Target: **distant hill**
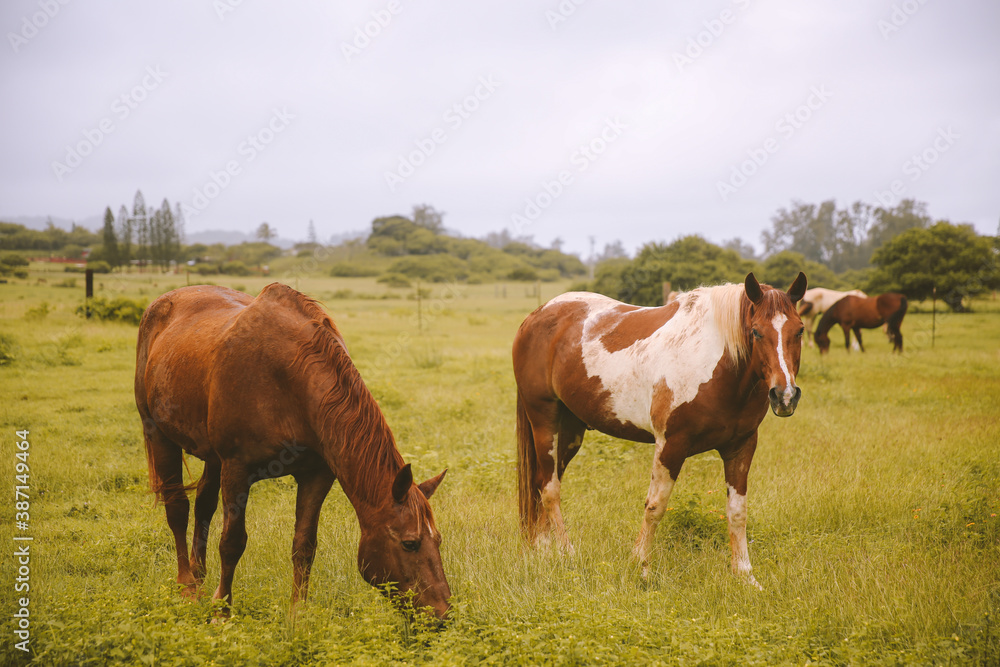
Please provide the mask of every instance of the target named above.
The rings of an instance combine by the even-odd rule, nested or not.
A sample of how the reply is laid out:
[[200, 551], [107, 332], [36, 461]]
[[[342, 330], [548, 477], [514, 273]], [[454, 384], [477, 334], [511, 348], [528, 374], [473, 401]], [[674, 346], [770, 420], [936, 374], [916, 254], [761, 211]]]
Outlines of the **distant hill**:
[[[185, 241], [187, 245], [198, 244], [211, 245], [220, 243], [227, 246], [236, 245], [246, 242], [254, 242], [258, 240], [254, 235], [238, 231], [224, 230], [207, 230], [198, 232], [187, 232]], [[292, 248], [298, 241], [277, 237], [268, 241], [273, 245], [285, 249]]]

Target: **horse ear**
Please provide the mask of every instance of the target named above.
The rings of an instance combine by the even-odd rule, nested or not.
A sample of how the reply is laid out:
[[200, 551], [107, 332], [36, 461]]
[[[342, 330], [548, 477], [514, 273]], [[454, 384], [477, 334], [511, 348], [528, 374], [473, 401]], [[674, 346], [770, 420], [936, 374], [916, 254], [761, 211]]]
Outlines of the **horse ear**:
[[425, 498], [430, 499], [436, 489], [443, 479], [448, 469], [443, 470], [438, 476], [429, 479], [419, 484], [418, 487], [425, 497]]
[[802, 299], [807, 288], [807, 279], [804, 273], [800, 271], [798, 275], [788, 290], [788, 294], [793, 304]]
[[413, 482], [412, 472], [410, 464], [406, 464], [397, 474], [392, 486], [392, 493], [394, 501], [398, 504], [403, 502]]
[[746, 276], [745, 283], [745, 292], [747, 296], [753, 304], [759, 304], [760, 300], [762, 299], [763, 293], [759, 284], [752, 271]]

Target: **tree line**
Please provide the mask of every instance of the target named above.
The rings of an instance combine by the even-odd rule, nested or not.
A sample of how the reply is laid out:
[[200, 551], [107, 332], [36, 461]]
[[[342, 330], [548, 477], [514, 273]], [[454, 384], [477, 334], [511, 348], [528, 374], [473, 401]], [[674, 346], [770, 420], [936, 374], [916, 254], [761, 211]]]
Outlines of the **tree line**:
[[790, 208], [779, 210], [772, 219], [772, 228], [763, 232], [764, 257], [757, 257], [750, 245], [737, 238], [718, 246], [699, 236], [684, 236], [670, 243], [652, 242], [642, 247], [634, 259], [617, 258], [598, 263], [593, 281], [573, 286], [578, 289], [588, 289], [638, 305], [660, 305], [663, 282], [670, 282], [673, 290], [689, 290], [701, 285], [740, 281], [751, 270], [761, 281], [784, 288], [788, 286], [800, 270], [807, 274], [811, 286], [844, 289], [858, 288], [873, 294], [895, 291], [919, 301], [936, 295], [955, 311], [963, 310], [967, 299], [1000, 288], [1000, 237], [979, 236], [971, 225], [953, 224], [946, 220], [934, 221], [926, 212], [926, 204], [904, 199], [896, 208], [877, 208], [859, 202], [839, 211], [832, 200], [817, 205], [794, 202]]
[[165, 270], [173, 262], [183, 262], [182, 249], [184, 238], [184, 220], [180, 204], [172, 210], [169, 201], [165, 198], [159, 208], [147, 207], [140, 189], [135, 196], [131, 213], [122, 204], [116, 219], [110, 207], [106, 208], [101, 236], [102, 246], [93, 252], [90, 260], [106, 262], [113, 268], [136, 266], [141, 272], [147, 265]]

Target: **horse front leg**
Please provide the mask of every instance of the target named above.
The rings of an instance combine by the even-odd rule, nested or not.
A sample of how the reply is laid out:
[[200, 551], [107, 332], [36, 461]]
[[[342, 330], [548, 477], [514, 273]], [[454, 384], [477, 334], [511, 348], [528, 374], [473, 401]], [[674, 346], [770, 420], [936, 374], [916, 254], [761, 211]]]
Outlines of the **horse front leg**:
[[731, 567], [734, 574], [742, 578], [758, 589], [763, 590], [753, 575], [749, 555], [746, 535], [747, 511], [747, 482], [749, 469], [756, 446], [757, 436], [756, 431], [751, 437], [723, 456], [725, 478], [727, 483], [727, 520], [732, 556]]
[[856, 325], [853, 329], [855, 335], [856, 341], [858, 348], [862, 353], [864, 350], [862, 339], [861, 330], [860, 326]]
[[664, 436], [657, 436], [656, 447], [652, 467], [651, 480], [644, 507], [643, 522], [632, 553], [641, 564], [643, 578], [647, 578], [649, 570], [649, 558], [656, 529], [662, 518], [675, 482], [679, 474], [684, 458], [680, 452], [685, 450], [679, 444], [667, 441]]
[[336, 477], [324, 465], [321, 469], [296, 476], [297, 488], [295, 530], [292, 555], [293, 571], [293, 587], [291, 599], [291, 613], [294, 614], [299, 601], [305, 602], [307, 598], [310, 574], [317, 544], [318, 521], [322, 505]]
[[216, 600], [225, 600], [226, 608], [222, 616], [228, 616], [229, 611], [228, 607], [232, 604], [232, 584], [236, 567], [245, 549], [247, 541], [245, 518], [250, 485], [250, 478], [247, 467], [230, 462], [223, 462], [221, 472], [221, 495], [224, 506], [223, 525], [219, 546], [220, 560], [220, 583], [212, 598]]

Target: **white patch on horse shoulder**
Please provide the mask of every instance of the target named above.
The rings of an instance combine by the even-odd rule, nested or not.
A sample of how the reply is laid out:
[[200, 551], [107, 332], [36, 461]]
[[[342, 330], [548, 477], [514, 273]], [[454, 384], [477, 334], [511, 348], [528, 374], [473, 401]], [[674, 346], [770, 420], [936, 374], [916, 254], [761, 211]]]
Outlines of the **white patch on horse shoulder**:
[[[696, 397], [701, 386], [711, 380], [715, 369], [725, 352], [724, 338], [715, 327], [711, 299], [706, 288], [678, 295], [678, 307], [674, 315], [656, 331], [626, 348], [611, 352], [606, 349], [600, 335], [591, 332], [602, 316], [622, 304], [610, 298], [591, 294], [562, 295], [560, 301], [575, 300], [588, 304], [588, 313], [583, 325], [581, 344], [583, 361], [588, 377], [597, 377], [610, 395], [608, 406], [614, 418], [623, 423], [628, 422], [654, 435], [651, 411], [653, 389], [662, 379], [673, 394], [670, 411]], [[601, 334], [607, 330], [600, 326]]]
[[777, 352], [780, 367], [785, 377], [786, 383], [785, 389], [783, 394], [786, 405], [792, 396], [794, 384], [789, 371], [784, 354], [783, 345], [782, 329], [787, 320], [787, 316], [783, 314], [777, 314], [772, 320], [772, 324], [778, 333]]

